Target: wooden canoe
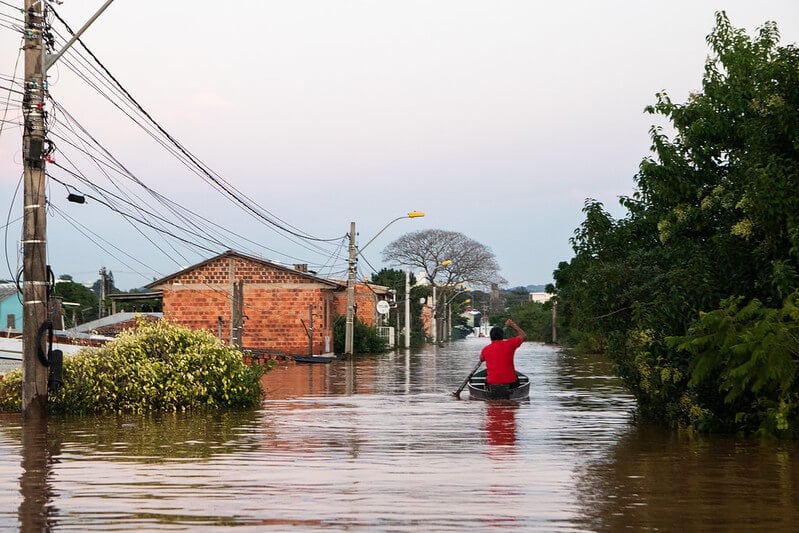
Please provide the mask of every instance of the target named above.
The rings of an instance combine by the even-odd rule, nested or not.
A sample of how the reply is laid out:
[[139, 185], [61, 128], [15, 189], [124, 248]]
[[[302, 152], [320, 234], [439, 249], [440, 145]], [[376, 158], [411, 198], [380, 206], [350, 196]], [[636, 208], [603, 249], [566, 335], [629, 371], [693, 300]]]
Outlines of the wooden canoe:
[[[486, 380], [486, 370], [483, 369], [472, 376], [469, 380], [468, 387], [470, 399], [485, 400], [489, 399], [485, 388]], [[520, 386], [510, 389], [510, 397], [502, 399], [516, 400], [516, 401], [529, 399], [529, 394], [530, 384], [528, 376], [518, 371], [516, 373]]]
[[337, 357], [333, 356], [311, 355], [291, 355], [292, 359], [297, 363], [308, 363], [312, 364], [317, 363], [330, 363], [337, 360]]

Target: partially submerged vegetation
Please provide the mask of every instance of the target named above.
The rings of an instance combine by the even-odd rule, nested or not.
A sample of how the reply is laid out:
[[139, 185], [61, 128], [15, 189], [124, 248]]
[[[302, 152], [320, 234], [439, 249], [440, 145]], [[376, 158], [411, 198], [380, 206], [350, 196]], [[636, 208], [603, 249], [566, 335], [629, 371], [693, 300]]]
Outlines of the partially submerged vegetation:
[[628, 212], [624, 219], [614, 220], [599, 202], [589, 200], [584, 208], [585, 220], [572, 239], [575, 257], [556, 270], [559, 319], [573, 343], [587, 350], [602, 350], [612, 357], [622, 378], [636, 397], [642, 417], [703, 431], [799, 437], [799, 239], [799, 48], [780, 45], [776, 24], [766, 23], [754, 39], [732, 26], [726, 16], [719, 12], [716, 27], [707, 40], [714, 54], [706, 63], [701, 92], [691, 95], [685, 104], [675, 104], [663, 93], [649, 111], [669, 119], [675, 132], [671, 139], [657, 126], [651, 130], [654, 157], [643, 160], [636, 178], [637, 192], [621, 202]]
[[[246, 365], [239, 351], [220, 342], [209, 332], [192, 330], [166, 321], [148, 323], [141, 321], [136, 328], [124, 332], [115, 340], [99, 348], [85, 350], [63, 360], [63, 389], [49, 395], [49, 412], [54, 413], [83, 414], [88, 413], [127, 413], [168, 412], [215, 408], [250, 408], [259, 406], [262, 395], [260, 378], [266, 367]], [[21, 369], [7, 373], [0, 382], [0, 411], [19, 411], [21, 407]]]

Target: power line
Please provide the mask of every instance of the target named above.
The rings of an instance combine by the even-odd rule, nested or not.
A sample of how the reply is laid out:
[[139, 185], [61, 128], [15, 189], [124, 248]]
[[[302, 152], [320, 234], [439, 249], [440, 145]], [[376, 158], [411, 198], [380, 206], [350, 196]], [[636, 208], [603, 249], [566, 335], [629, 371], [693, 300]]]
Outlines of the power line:
[[[82, 47], [113, 82], [160, 133], [166, 137], [214, 186], [232, 200], [257, 218], [277, 228], [286, 233], [305, 240], [324, 242], [336, 242], [340, 237], [326, 239], [315, 237], [300, 231], [261, 208], [234, 186], [215, 173], [182, 145], [154, 119], [122, 85], [105, 66], [88, 48], [79, 38], [78, 41]], [[54, 9], [50, 9], [53, 13], [69, 32], [74, 35], [73, 31]]]
[[[95, 138], [58, 102], [53, 102], [54, 109], [69, 119], [69, 123], [79, 127], [81, 135], [73, 131], [76, 136], [83, 141], [83, 137], [87, 138], [96, 146], [109, 161], [103, 161], [91, 154], [87, 148], [82, 148], [65, 137], [59, 135], [56, 127], [51, 131], [52, 135], [82, 152], [99, 166], [98, 167], [106, 177], [118, 190], [122, 191], [118, 184], [103, 170], [104, 166], [129, 179], [147, 191], [150, 196], [190, 226], [200, 225], [213, 226], [214, 231], [223, 231], [271, 252], [299, 262], [303, 260], [278, 251], [246, 238], [217, 224], [179, 204], [170, 200], [148, 186], [121, 163]], [[89, 180], [84, 178], [76, 171], [73, 175], [91, 187], [98, 187]], [[141, 209], [133, 201], [129, 199], [130, 205], [137, 209]], [[330, 252], [322, 251], [327, 257]], [[197, 219], [201, 219], [202, 223], [198, 223]], [[185, 215], [193, 218], [188, 220]]]
[[[51, 99], [52, 112], [44, 116], [48, 131], [53, 131], [53, 137], [71, 146], [89, 158], [120, 193], [115, 194], [85, 178], [76, 165], [62, 152], [61, 156], [76, 170], [71, 171], [47, 158], [50, 164], [97, 191], [100, 197], [89, 195], [91, 199], [120, 215], [164, 254], [174, 260], [174, 256], [157, 246], [137, 225], [148, 228], [168, 243], [167, 238], [175, 240], [195, 251], [200, 250], [215, 253], [205, 242], [228, 249], [235, 248], [225, 244], [223, 235], [231, 235], [238, 239], [298, 262], [313, 263], [271, 249], [227, 229], [154, 191], [127, 169], [60, 105]], [[69, 68], [128, 117], [189, 169], [201, 176], [218, 178], [217, 188], [249, 213], [286, 236], [300, 239], [296, 244], [325, 257], [320, 266], [332, 272], [336, 263], [341, 264], [340, 250], [345, 236], [332, 239], [319, 239], [296, 229], [257, 205], [191, 154], [164, 130], [132, 97], [88, 49], [81, 43], [83, 47], [114, 83], [110, 85], [94, 66], [92, 70], [101, 75], [93, 75], [94, 81], [85, 72], [84, 64], [93, 65], [79, 54], [70, 54]], [[109, 172], [125, 177], [143, 189], [158, 203], [162, 205], [181, 222], [176, 223], [141, 206], [142, 197], [125, 190]], [[7, 90], [6, 115], [12, 102], [19, 103], [11, 97], [21, 84], [16, 81], [16, 66], [14, 77], [0, 77], [10, 81], [10, 86], [1, 88]], [[312, 243], [331, 243], [339, 241], [336, 251], [325, 250]], [[117, 98], [132, 102], [127, 111], [117, 104], [107, 90]], [[58, 134], [60, 121], [56, 121], [56, 112], [67, 119], [63, 124], [69, 130]], [[53, 180], [77, 191], [73, 185], [49, 175]], [[48, 138], [49, 151], [55, 147]], [[53, 121], [55, 128], [47, 126], [48, 121]], [[67, 218], [62, 210], [57, 211], [63, 218]], [[20, 123], [4, 119], [2, 123]], [[50, 209], [57, 209], [54, 205], [50, 204]], [[72, 138], [81, 139], [75, 143]], [[135, 116], [143, 116], [141, 121]], [[89, 239], [96, 244], [97, 239]]]
[[[61, 105], [54, 101], [54, 109], [57, 109], [69, 117], [70, 121], [78, 126], [85, 136], [89, 137], [96, 146], [97, 146], [123, 170], [122, 174], [130, 178], [140, 186], [152, 193], [152, 190], [147, 187], [142, 181], [137, 178], [120, 163], [111, 156], [107, 149], [103, 148], [98, 141], [65, 110]], [[191, 170], [197, 172], [195, 168], [189, 165], [176, 154], [174, 150], [156, 136], [143, 124], [138, 121], [103, 93], [104, 95], [113, 105], [119, 109], [138, 125], [143, 129], [169, 152], [177, 156], [179, 160]], [[304, 244], [295, 241], [295, 243], [312, 252], [327, 255], [328, 252], [321, 249], [316, 246], [309, 247]], [[286, 255], [279, 252], [273, 251], [282, 255]]]

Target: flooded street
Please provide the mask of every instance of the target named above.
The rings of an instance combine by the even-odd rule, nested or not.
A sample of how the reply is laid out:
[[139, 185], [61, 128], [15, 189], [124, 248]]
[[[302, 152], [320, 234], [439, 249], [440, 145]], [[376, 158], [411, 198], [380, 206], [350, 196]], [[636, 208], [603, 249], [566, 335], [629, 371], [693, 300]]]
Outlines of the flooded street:
[[135, 417], [50, 418], [47, 428], [22, 423], [18, 416], [0, 417], [0, 530], [238, 530], [441, 531], [487, 530], [496, 527], [518, 531], [796, 530], [799, 525], [799, 474], [797, 445], [714, 438], [690, 439], [665, 431], [631, 425], [632, 400], [621, 389], [606, 361], [559, 352], [548, 346], [528, 342], [517, 352], [517, 367], [531, 377], [531, 401], [515, 404], [469, 401], [465, 390], [458, 401], [452, 394], [472, 368], [485, 339], [469, 339], [416, 354], [397, 353], [324, 364], [280, 366], [263, 378], [267, 396], [261, 410], [253, 412]]

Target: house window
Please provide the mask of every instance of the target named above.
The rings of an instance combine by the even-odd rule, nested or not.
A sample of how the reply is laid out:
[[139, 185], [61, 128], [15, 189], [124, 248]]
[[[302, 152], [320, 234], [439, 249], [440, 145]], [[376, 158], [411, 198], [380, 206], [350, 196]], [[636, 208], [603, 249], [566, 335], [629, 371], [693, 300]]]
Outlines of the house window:
[[7, 315], [7, 329], [16, 329], [16, 325], [15, 314], [11, 314]]

